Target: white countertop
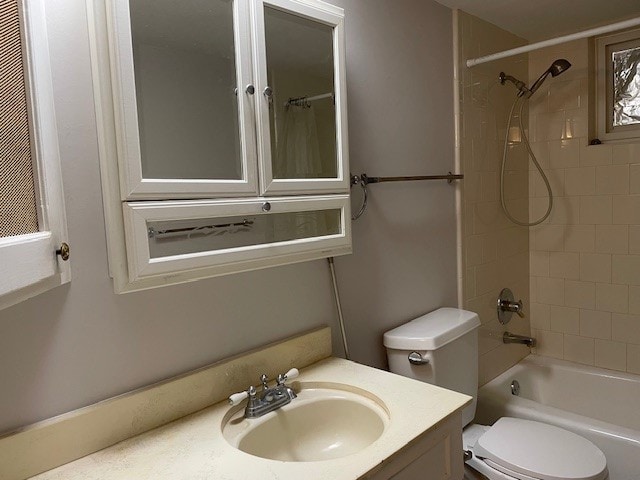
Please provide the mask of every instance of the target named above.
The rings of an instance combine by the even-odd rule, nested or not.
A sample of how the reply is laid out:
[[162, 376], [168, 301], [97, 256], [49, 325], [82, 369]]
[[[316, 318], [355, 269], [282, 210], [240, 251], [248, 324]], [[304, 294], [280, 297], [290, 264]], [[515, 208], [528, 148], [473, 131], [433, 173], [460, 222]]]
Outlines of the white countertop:
[[221, 431], [223, 418], [230, 408], [227, 402], [222, 402], [173, 422], [116, 444], [110, 447], [31, 478], [40, 480], [109, 479], [190, 479], [234, 480], [247, 479], [275, 480], [290, 479], [345, 480], [357, 479], [391, 456], [415, 438], [428, 431], [444, 418], [465, 406], [471, 401], [471, 397], [342, 359], [330, 358], [303, 369], [298, 380], [302, 382], [326, 382], [347, 384], [370, 392], [384, 402], [390, 414], [389, 424], [380, 438], [361, 452], [341, 458], [316, 462], [283, 462], [264, 459], [247, 454], [231, 446], [223, 437]]

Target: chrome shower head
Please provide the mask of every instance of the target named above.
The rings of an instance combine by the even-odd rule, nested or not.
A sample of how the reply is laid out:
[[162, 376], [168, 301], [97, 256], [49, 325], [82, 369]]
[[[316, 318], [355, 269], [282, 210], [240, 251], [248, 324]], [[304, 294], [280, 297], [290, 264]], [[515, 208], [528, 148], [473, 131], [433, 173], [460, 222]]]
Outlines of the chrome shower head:
[[551, 65], [533, 84], [529, 89], [528, 97], [530, 97], [539, 88], [549, 75], [555, 77], [563, 73], [571, 67], [571, 63], [565, 59], [556, 59]]
[[501, 72], [499, 78], [502, 85], [509, 81], [514, 84], [519, 91], [518, 96], [526, 96], [527, 99], [533, 95], [546, 79], [549, 75], [555, 77], [563, 73], [571, 67], [571, 63], [565, 59], [556, 59], [551, 65], [533, 84], [529, 89], [524, 83], [516, 78]]

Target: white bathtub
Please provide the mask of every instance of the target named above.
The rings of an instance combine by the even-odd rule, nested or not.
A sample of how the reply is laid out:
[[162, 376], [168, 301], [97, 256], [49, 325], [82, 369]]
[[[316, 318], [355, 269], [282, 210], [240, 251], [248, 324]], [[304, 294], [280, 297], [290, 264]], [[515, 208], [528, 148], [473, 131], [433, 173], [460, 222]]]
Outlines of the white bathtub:
[[[576, 433], [590, 440], [606, 454], [611, 480], [640, 480], [640, 376], [580, 365], [565, 361], [530, 355], [512, 368], [479, 389], [478, 406], [475, 421], [482, 424], [491, 424], [503, 416], [526, 418], [556, 425]], [[516, 379], [520, 385], [520, 393], [517, 397], [511, 393], [511, 382]]]

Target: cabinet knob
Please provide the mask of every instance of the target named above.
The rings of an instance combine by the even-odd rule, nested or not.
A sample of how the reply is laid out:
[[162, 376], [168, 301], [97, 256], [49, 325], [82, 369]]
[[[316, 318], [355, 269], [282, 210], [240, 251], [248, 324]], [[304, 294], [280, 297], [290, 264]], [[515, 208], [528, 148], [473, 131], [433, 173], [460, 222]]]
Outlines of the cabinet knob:
[[269, 202], [265, 202], [262, 206], [262, 210], [265, 212], [267, 212], [271, 210], [271, 204]]
[[69, 259], [70, 255], [70, 249], [68, 244], [64, 242], [60, 244], [60, 248], [56, 250], [56, 254], [60, 256], [63, 261], [67, 261]]
[[263, 92], [264, 96], [270, 99], [273, 95], [273, 90], [271, 87], [267, 86], [264, 90]]
[[249, 83], [246, 87], [245, 92], [251, 95], [252, 95], [255, 93], [255, 89], [254, 85], [250, 84]]

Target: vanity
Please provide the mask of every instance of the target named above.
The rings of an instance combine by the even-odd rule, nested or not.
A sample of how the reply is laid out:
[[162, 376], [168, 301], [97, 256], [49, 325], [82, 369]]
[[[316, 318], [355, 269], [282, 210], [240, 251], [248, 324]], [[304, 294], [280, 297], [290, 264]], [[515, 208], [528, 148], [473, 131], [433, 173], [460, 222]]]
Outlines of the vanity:
[[[224, 361], [182, 376], [63, 415], [0, 438], [0, 477], [10, 480], [31, 477], [39, 480], [74, 479], [202, 479], [231, 480], [259, 478], [270, 480], [293, 479], [462, 479], [463, 459], [461, 433], [461, 410], [472, 400], [468, 396], [331, 356], [330, 329], [325, 327]], [[298, 396], [288, 404], [256, 419], [243, 419], [244, 402], [232, 408], [225, 398], [251, 383], [259, 385], [258, 374], [265, 372], [274, 377], [284, 364], [301, 366], [299, 376], [288, 383]]]

